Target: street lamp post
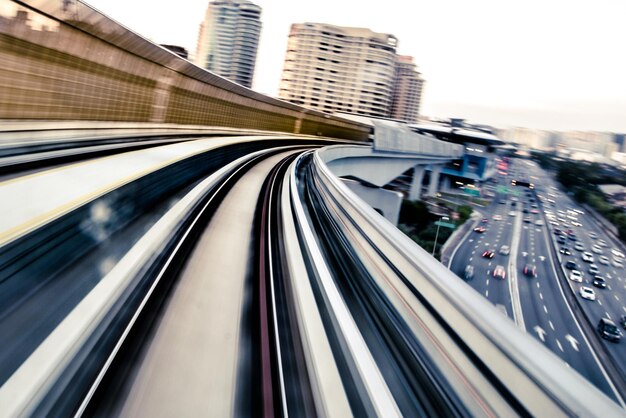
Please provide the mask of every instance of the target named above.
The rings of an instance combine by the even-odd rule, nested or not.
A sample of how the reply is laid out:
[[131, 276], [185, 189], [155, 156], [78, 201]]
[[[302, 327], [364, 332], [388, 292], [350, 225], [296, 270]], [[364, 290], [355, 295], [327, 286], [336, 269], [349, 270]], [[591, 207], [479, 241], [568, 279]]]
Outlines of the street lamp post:
[[435, 240], [432, 252], [432, 256], [436, 255], [435, 254], [437, 243], [439, 230], [441, 221], [448, 221], [449, 219], [448, 217], [444, 216], [442, 216], [437, 224], [437, 227]]

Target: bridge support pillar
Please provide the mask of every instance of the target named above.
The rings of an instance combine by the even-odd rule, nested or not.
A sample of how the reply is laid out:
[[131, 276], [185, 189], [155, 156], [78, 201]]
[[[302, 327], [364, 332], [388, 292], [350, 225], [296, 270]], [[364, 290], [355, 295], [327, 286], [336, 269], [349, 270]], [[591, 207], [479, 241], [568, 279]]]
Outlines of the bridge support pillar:
[[430, 181], [428, 186], [427, 195], [428, 196], [435, 196], [438, 190], [438, 186], [440, 175], [442, 168], [440, 165], [433, 165], [431, 170], [430, 177]]
[[409, 200], [414, 201], [418, 201], [421, 197], [421, 193], [423, 180], [425, 171], [425, 167], [419, 165], [414, 167], [413, 172], [413, 177], [409, 193]]
[[382, 215], [393, 224], [397, 226], [403, 197], [401, 193], [374, 187], [366, 186], [355, 180], [351, 180], [343, 179], [344, 184], [360, 198]]

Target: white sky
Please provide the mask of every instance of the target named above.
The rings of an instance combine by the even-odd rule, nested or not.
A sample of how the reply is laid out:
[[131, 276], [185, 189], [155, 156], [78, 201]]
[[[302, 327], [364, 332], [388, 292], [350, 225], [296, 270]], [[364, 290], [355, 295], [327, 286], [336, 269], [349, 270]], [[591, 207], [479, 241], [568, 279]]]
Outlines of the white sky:
[[[373, 2], [358, 0], [252, 0], [263, 8], [261, 20], [263, 25], [255, 72], [254, 89], [273, 96], [277, 95], [290, 24], [308, 21], [367, 28], [378, 32], [391, 33], [399, 39], [398, 53], [413, 56], [426, 81], [421, 114], [440, 117], [461, 117], [477, 123], [489, 123], [499, 127], [520, 126], [547, 129], [626, 132], [626, 0], [388, 0]], [[208, 0], [157, 1], [153, 0], [87, 0], [91, 5], [138, 33], [156, 42], [182, 45], [194, 54], [199, 25], [203, 19]]]

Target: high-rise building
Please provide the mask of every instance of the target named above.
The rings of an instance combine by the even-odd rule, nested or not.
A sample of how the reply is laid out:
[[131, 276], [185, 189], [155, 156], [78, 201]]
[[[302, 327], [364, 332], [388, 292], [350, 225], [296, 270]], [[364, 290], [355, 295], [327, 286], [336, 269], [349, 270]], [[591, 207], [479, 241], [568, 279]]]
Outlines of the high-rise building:
[[413, 61], [413, 56], [398, 55], [396, 62], [395, 79], [391, 114], [391, 118], [404, 121], [411, 123], [416, 123], [418, 119], [421, 101], [422, 91], [424, 82]]
[[258, 45], [261, 28], [261, 8], [252, 2], [245, 0], [214, 0], [209, 3], [204, 22], [201, 24], [195, 60], [197, 65], [246, 87], [251, 87], [253, 79]]
[[291, 25], [286, 56], [280, 86], [279, 97], [284, 100], [328, 113], [343, 112], [376, 117], [389, 117], [391, 113], [394, 84], [397, 39], [393, 35], [374, 32], [363, 28], [349, 28], [317, 23], [304, 23]]

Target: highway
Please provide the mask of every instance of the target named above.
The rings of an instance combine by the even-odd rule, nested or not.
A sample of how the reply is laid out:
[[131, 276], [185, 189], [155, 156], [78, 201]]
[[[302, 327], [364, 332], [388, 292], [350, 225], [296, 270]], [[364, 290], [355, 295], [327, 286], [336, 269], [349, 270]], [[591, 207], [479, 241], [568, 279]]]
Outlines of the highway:
[[[468, 283], [496, 305], [507, 306], [506, 302], [516, 298], [514, 291], [516, 286], [521, 308], [521, 318], [515, 317], [507, 307], [507, 313], [520, 327], [540, 341], [568, 365], [575, 369], [609, 396], [621, 403], [623, 398], [605, 368], [613, 366], [604, 364], [605, 356], [597, 354], [579, 325], [581, 318], [575, 315], [564, 292], [571, 292], [567, 281], [562, 279], [560, 255], [553, 247], [553, 237], [548, 220], [544, 216], [542, 207], [548, 202], [541, 203], [537, 197], [546, 194], [553, 181], [532, 162], [514, 159], [506, 176], [501, 176], [500, 184], [524, 176], [530, 176], [537, 185], [534, 191], [518, 192], [519, 199], [516, 206], [512, 206], [513, 196], [499, 192], [488, 207], [484, 209], [484, 215], [488, 220], [485, 232], [481, 234], [474, 232], [460, 246], [451, 262], [451, 268], [458, 276], [463, 277], [465, 265], [472, 263], [479, 266], [478, 272], [497, 264], [508, 266], [507, 281], [515, 274], [517, 280], [508, 287], [500, 281], [499, 292], [488, 287], [494, 278], [477, 275]], [[518, 246], [517, 259], [512, 263], [509, 257], [498, 253], [498, 246], [505, 244], [515, 249], [516, 240]], [[481, 258], [481, 248], [495, 248], [496, 254], [492, 260]], [[524, 274], [524, 266], [534, 267], [536, 276]], [[502, 221], [493, 221], [494, 216], [500, 216]], [[522, 225], [521, 230], [515, 228], [516, 222]], [[506, 216], [511, 211], [515, 216]]]
[[[624, 412], [577, 373], [565, 365], [470, 288], [358, 198], [330, 171], [325, 162], [338, 152], [321, 146], [342, 144], [331, 139], [261, 136], [205, 138], [114, 153], [48, 168], [44, 165], [26, 176], [18, 172], [0, 184], [0, 195], [12, 193], [13, 200], [2, 200], [4, 218], [0, 224], [2, 268], [0, 329], [12, 339], [0, 349], [0, 416], [170, 416], [174, 415], [249, 416], [407, 416], [618, 415]], [[522, 251], [541, 253], [538, 230], [523, 230], [520, 213], [508, 217], [506, 205], [494, 204], [493, 210], [503, 214], [503, 221], [489, 221], [501, 228], [481, 235], [489, 246], [511, 245], [508, 268], [519, 269]], [[508, 312], [513, 312], [508, 278], [484, 285]], [[522, 307], [539, 281], [519, 276]], [[51, 197], [31, 203], [33, 193]], [[8, 215], [17, 204], [29, 209]], [[535, 323], [547, 326], [539, 310]], [[509, 221], [517, 232], [506, 234]], [[491, 267], [483, 258], [486, 278]]]

